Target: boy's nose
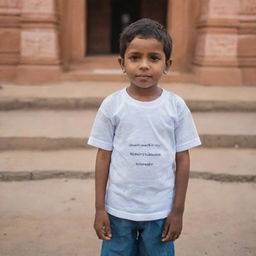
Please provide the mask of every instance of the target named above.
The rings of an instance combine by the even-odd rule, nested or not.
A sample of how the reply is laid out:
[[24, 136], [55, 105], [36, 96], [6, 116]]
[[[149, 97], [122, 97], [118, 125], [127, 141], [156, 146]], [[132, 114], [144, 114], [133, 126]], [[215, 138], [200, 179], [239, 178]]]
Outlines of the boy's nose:
[[140, 64], [140, 69], [149, 69], [149, 64], [147, 60], [142, 60]]

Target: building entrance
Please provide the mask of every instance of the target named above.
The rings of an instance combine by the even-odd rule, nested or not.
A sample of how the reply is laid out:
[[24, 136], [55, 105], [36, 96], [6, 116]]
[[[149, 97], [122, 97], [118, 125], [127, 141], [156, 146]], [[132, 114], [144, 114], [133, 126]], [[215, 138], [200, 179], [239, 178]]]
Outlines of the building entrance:
[[124, 27], [140, 18], [146, 17], [154, 19], [166, 26], [167, 0], [131, 0], [127, 1], [117, 0], [87, 0], [87, 23], [87, 55], [91, 56], [96, 55], [105, 55], [118, 54], [119, 50], [119, 36]]

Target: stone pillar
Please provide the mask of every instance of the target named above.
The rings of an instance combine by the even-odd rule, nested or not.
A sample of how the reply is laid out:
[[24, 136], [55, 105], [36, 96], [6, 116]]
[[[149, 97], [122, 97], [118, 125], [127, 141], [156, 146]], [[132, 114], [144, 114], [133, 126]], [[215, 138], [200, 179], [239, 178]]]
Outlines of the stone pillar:
[[248, 85], [256, 85], [256, 0], [240, 0], [240, 6], [239, 10], [240, 10], [239, 16], [240, 20], [239, 27], [238, 50], [239, 63], [241, 70], [242, 74], [243, 84]]
[[60, 72], [59, 42], [59, 33], [58, 35], [59, 23], [56, 11], [56, 5], [55, 0], [22, 0], [21, 17], [21, 40], [20, 63], [17, 74], [17, 82], [40, 83], [55, 80], [59, 78]]
[[238, 14], [239, 10], [239, 0], [201, 0], [201, 13], [197, 25], [198, 34], [197, 37], [197, 42], [194, 60], [194, 69], [197, 80], [199, 83], [207, 85], [242, 85], [242, 80], [241, 71], [239, 68], [239, 64], [237, 51], [238, 47], [238, 34], [239, 18]]
[[19, 24], [20, 18], [20, 12], [21, 0], [0, 0], [0, 81], [14, 81], [16, 74], [16, 66], [19, 62], [20, 40], [20, 28]]
[[169, 33], [172, 37], [173, 41], [173, 50], [172, 57], [173, 61], [172, 72], [182, 73], [186, 71], [186, 53], [185, 53], [187, 41], [187, 21], [188, 23], [187, 2], [189, 1], [172, 0], [168, 0], [167, 19], [167, 28]]
[[194, 53], [196, 37], [196, 18], [200, 12], [200, 4], [198, 0], [168, 0], [167, 13], [167, 28], [173, 39], [173, 52], [172, 56], [173, 62], [169, 75], [170, 77], [169, 81], [176, 82], [194, 82], [194, 76], [192, 72], [192, 62], [194, 57]]

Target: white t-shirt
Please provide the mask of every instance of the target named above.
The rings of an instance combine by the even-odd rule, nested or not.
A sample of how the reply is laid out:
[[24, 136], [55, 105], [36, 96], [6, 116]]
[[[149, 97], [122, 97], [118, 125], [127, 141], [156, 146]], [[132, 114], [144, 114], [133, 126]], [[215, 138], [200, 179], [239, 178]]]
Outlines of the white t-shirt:
[[155, 220], [167, 217], [172, 209], [173, 196], [175, 191], [175, 158], [176, 152], [184, 151], [201, 144], [199, 137], [190, 112], [184, 101], [178, 96], [163, 89], [161, 96], [155, 100], [148, 102], [139, 101], [133, 98], [127, 93], [125, 88], [109, 96], [104, 100], [99, 109], [87, 144], [106, 150], [112, 151], [108, 183], [106, 194], [105, 208], [108, 213], [117, 217], [137, 221]]

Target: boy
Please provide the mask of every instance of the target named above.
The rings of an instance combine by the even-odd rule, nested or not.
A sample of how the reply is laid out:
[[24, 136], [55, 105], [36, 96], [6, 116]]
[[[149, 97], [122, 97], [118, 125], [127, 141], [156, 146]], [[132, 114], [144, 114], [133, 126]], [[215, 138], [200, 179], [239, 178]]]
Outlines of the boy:
[[107, 97], [103, 102], [98, 111], [88, 143], [98, 148], [96, 163], [96, 210], [94, 227], [99, 238], [103, 240], [101, 256], [153, 256], [174, 255], [174, 248], [173, 241], [179, 237], [182, 229], [182, 219], [189, 174], [189, 148], [201, 145], [191, 114], [183, 100], [179, 96], [158, 87], [158, 82], [163, 74], [167, 72], [171, 64], [172, 40], [161, 24], [149, 19], [141, 19], [125, 28], [120, 38], [120, 55], [119, 62], [130, 82], [129, 86]]

